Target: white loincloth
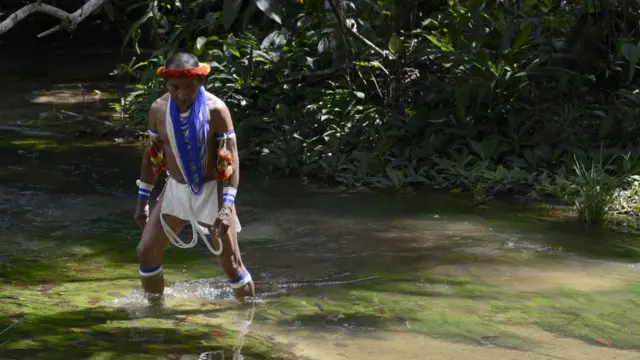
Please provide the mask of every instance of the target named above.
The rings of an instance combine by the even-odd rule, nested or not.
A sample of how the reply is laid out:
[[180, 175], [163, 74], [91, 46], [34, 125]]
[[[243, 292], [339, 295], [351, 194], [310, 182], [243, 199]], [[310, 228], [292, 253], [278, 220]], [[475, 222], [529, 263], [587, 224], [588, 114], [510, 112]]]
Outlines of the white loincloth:
[[[190, 187], [186, 184], [182, 184], [168, 176], [163, 193], [163, 199], [161, 211], [162, 215], [170, 215], [186, 221], [195, 220], [202, 224], [211, 226], [217, 215], [218, 208], [217, 203], [217, 181], [211, 181], [204, 184], [202, 191], [198, 196], [194, 196], [191, 192]], [[196, 218], [192, 218], [188, 204], [191, 200], [193, 207], [193, 214]]]
[[[168, 175], [163, 192], [161, 210], [161, 215], [170, 215], [183, 220], [188, 221], [194, 220], [201, 224], [212, 226], [218, 212], [218, 200], [217, 181], [210, 181], [205, 183], [200, 194], [196, 196], [191, 192], [190, 187], [186, 184], [181, 184]], [[194, 219], [192, 217], [188, 206], [190, 200], [192, 202]], [[241, 228], [238, 218], [236, 216], [237, 227], [237, 231], [240, 232]]]
[[[190, 248], [195, 246], [199, 235], [213, 254], [218, 255], [222, 252], [222, 242], [217, 252], [212, 248], [207, 240], [205, 235], [209, 234], [208, 229], [200, 225], [200, 223], [211, 226], [217, 216], [218, 210], [218, 202], [217, 181], [210, 181], [204, 184], [200, 194], [194, 195], [187, 184], [182, 184], [168, 176], [162, 196], [161, 219], [162, 226], [167, 236], [173, 245], [180, 248]], [[178, 236], [166, 223], [163, 215], [171, 215], [188, 222], [192, 225], [193, 235], [192, 242], [185, 244]], [[184, 168], [179, 156], [168, 101], [166, 112], [165, 123], [170, 145], [184, 179]], [[237, 232], [241, 232], [241, 225], [236, 215]], [[189, 112], [179, 115], [183, 117], [188, 116]]]

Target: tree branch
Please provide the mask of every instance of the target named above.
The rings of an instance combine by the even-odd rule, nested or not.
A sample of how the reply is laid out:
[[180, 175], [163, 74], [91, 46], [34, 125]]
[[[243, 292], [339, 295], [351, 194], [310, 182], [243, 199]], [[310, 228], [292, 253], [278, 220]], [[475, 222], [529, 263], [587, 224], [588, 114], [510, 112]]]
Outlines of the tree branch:
[[0, 35], [8, 31], [25, 18], [36, 12], [40, 12], [60, 19], [62, 23], [38, 35], [38, 37], [43, 37], [60, 30], [65, 29], [70, 32], [74, 30], [79, 23], [83, 21], [104, 4], [107, 0], [88, 0], [83, 6], [72, 14], [53, 6], [43, 3], [39, 1], [25, 6], [8, 16], [4, 21], [0, 22]]
[[350, 62], [354, 62], [354, 58], [353, 54], [354, 48], [350, 38], [349, 38], [345, 29], [348, 25], [346, 23], [342, 12], [343, 10], [342, 4], [336, 2], [336, 0], [329, 0], [328, 2], [333, 12], [339, 27], [342, 39], [348, 53], [348, 57]]
[[346, 35], [347, 32], [352, 36], [356, 38], [369, 48], [377, 53], [384, 58], [391, 59], [395, 57], [388, 51], [382, 50], [346, 23], [342, 14], [339, 8], [339, 4], [334, 0], [329, 0], [328, 2], [337, 21], [344, 38], [346, 46], [352, 47], [351, 43], [348, 39]]
[[348, 26], [345, 26], [346, 30], [347, 29], [350, 34], [358, 39], [368, 47], [372, 50], [376, 52], [384, 58], [390, 59], [394, 58], [393, 54], [392, 54], [388, 51], [383, 50], [379, 48], [369, 40], [367, 39], [355, 30]]
[[340, 70], [339, 68], [331, 68], [327, 69], [311, 71], [305, 71], [293, 73], [288, 76], [289, 77], [278, 79], [277, 81], [273, 82], [258, 84], [257, 87], [264, 89], [268, 89], [274, 86], [298, 82], [300, 83], [304, 82], [311, 83], [315, 82], [319, 79], [332, 75]]

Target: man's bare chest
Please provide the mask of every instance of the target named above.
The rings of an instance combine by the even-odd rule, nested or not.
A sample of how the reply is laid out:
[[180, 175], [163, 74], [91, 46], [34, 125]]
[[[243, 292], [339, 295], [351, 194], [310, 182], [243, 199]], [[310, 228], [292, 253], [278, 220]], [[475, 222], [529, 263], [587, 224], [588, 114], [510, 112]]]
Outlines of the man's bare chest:
[[[158, 138], [162, 144], [165, 153], [169, 154], [174, 157], [176, 156], [175, 152], [173, 148], [171, 138], [164, 129], [158, 129]], [[207, 140], [206, 153], [208, 159], [215, 159], [216, 157], [217, 144], [218, 142], [213, 133], [208, 135]], [[173, 138], [177, 139], [174, 134]]]

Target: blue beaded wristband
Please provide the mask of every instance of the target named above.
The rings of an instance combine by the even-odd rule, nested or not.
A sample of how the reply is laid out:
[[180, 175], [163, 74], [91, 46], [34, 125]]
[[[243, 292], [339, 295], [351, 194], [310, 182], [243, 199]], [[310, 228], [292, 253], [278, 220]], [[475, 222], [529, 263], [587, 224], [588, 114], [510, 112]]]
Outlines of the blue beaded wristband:
[[223, 198], [222, 203], [228, 205], [233, 205], [235, 201], [235, 198], [237, 193], [237, 189], [232, 187], [226, 187], [224, 188], [223, 189]]
[[153, 185], [146, 183], [142, 182], [139, 180], [136, 182], [138, 186], [138, 199], [143, 200], [149, 200], [151, 195], [151, 191], [153, 190]]

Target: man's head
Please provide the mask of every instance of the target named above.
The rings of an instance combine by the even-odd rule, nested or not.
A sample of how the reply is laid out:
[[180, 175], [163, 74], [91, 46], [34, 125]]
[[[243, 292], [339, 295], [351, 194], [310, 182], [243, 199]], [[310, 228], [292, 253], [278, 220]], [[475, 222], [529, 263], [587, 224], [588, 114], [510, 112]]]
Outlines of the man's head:
[[204, 83], [206, 74], [208, 73], [208, 68], [205, 70], [199, 62], [196, 56], [188, 53], [176, 53], [168, 59], [165, 66], [159, 71], [159, 75], [165, 79], [167, 90], [180, 108], [188, 108], [194, 101], [199, 89]]

